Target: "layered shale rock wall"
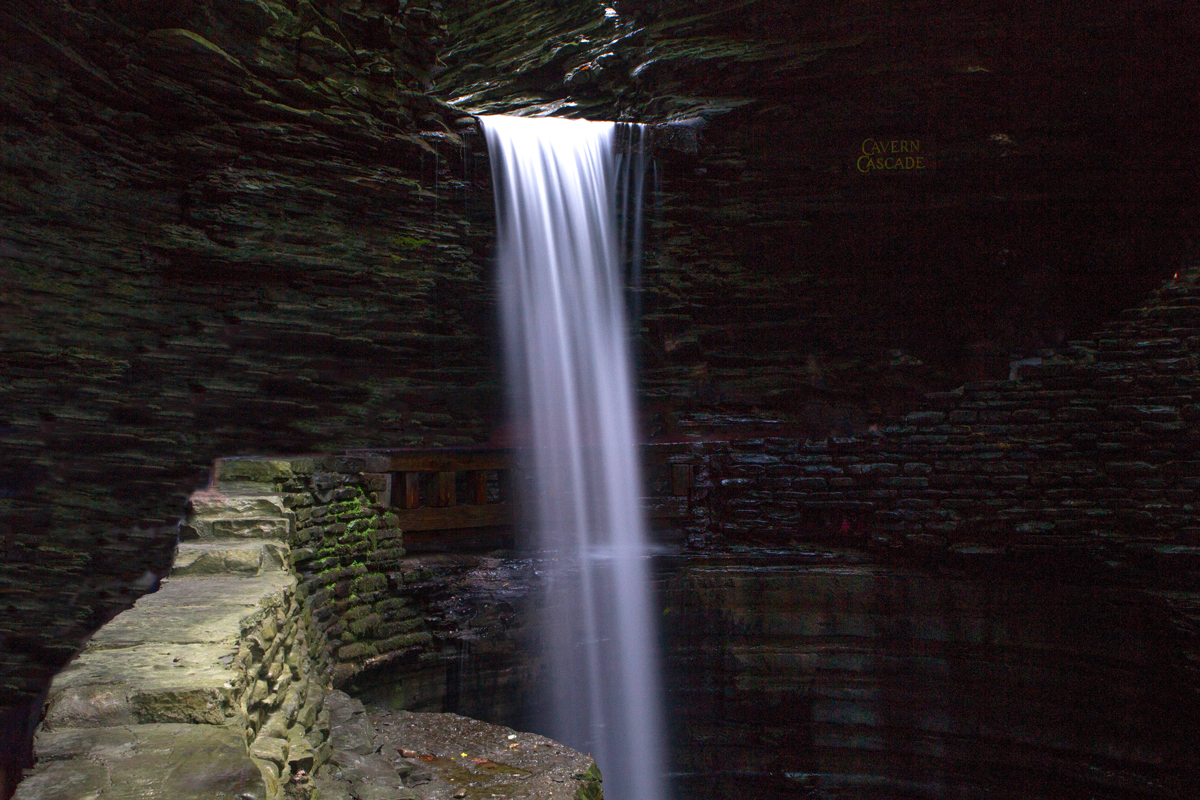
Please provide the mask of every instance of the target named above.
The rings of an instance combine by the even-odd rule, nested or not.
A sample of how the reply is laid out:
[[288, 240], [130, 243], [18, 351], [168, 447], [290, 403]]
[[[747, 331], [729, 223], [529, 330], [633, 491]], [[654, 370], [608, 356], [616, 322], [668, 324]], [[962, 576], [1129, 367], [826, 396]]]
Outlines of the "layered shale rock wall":
[[0, 4], [0, 214], [0, 329], [0, 513], [1, 707], [24, 701], [41, 691], [91, 632], [127, 606], [169, 567], [178, 511], [218, 456], [339, 449], [376, 444], [466, 444], [490, 435], [498, 397], [487, 254], [491, 239], [491, 195], [480, 151], [455, 133], [459, 113], [422, 93], [440, 29], [436, 11], [426, 3], [237, 2]]
[[1182, 598], [1183, 592], [1144, 589], [1084, 560], [1049, 562], [975, 554], [931, 564], [810, 543], [683, 559], [663, 569], [661, 588], [674, 762], [687, 796], [791, 798], [808, 793], [866, 800], [881, 797], [1018, 797], [1034, 799], [1149, 798], [1180, 800], [1197, 794], [1197, 686], [1193, 663], [1198, 647], [1187, 616], [1172, 618], [1164, 597]]
[[1131, 548], [1147, 559], [1193, 560], [1199, 523], [1200, 463], [1194, 458], [1197, 445], [1197, 360], [1200, 350], [1198, 271], [1193, 270], [1166, 284], [1145, 305], [1129, 311], [1091, 339], [1072, 342], [1070, 356], [1020, 367], [1020, 380], [968, 383], [956, 391], [929, 395], [927, 408], [909, 413], [900, 424], [882, 427], [857, 437], [813, 441], [765, 439], [660, 446], [668, 460], [695, 470], [695, 486], [689, 497], [691, 531], [699, 542], [743, 538], [788, 541], [822, 537], [843, 542], [921, 546], [936, 550], [970, 547], [1055, 549]]
[[[1195, 171], [1177, 155], [1197, 145], [1187, 97], [1198, 70], [1186, 57], [1200, 39], [1196, 20], [1169, 6], [1115, 2], [1100, 10], [1074, 0], [1054, 7], [1015, 9], [962, 0], [907, 7], [838, 2], [819, 8], [786, 0], [621, 0], [603, 8], [586, 0], [521, 3], [446, 0], [449, 35], [432, 91], [474, 113], [539, 113], [672, 124], [657, 154], [658, 195], [648, 212], [641, 351], [645, 397], [668, 408], [697, 385], [716, 383], [718, 390], [691, 393], [699, 404], [739, 403], [787, 409], [823, 437], [822, 406], [841, 406], [857, 424], [909, 409], [923, 393], [1006, 376], [1008, 361], [1082, 337], [1175, 272], [1195, 238]], [[902, 155], [904, 169], [872, 169], [864, 158], [886, 165]]]

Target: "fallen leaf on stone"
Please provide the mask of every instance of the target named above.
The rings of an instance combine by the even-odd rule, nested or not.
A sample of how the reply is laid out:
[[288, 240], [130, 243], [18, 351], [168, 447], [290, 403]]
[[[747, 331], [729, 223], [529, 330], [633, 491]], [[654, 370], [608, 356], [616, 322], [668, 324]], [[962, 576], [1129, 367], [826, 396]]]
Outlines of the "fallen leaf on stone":
[[401, 748], [397, 748], [397, 752], [404, 758], [425, 758], [416, 751]]
[[489, 763], [489, 759], [483, 758], [472, 758], [470, 762], [477, 764], [484, 764]]
[[436, 759], [436, 756], [429, 754], [423, 754], [419, 756], [420, 761], [431, 762]]

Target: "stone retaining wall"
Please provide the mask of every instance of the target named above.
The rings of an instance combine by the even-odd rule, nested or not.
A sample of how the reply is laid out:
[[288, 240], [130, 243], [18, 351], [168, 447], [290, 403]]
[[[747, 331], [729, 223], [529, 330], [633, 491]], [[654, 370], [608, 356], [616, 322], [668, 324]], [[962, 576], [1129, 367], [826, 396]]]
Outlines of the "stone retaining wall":
[[1020, 380], [970, 383], [953, 392], [928, 395], [928, 405], [894, 425], [853, 438], [806, 441], [779, 438], [659, 446], [666, 461], [694, 471], [684, 524], [694, 544], [731, 538], [800, 538], [827, 536], [878, 543], [946, 547], [1058, 548], [1109, 542], [1161, 548], [1200, 545], [1200, 461], [1195, 454], [1200, 443], [1200, 395], [1196, 368], [1200, 350], [1200, 299], [1196, 270], [1162, 288], [1146, 303], [1089, 340], [1074, 342], [1065, 356], [1021, 369]]
[[240, 458], [219, 460], [214, 467], [212, 487], [193, 495], [185, 535], [203, 536], [218, 525], [251, 528], [265, 524], [247, 511], [243, 520], [208, 520], [207, 504], [225, 491], [256, 485], [277, 493], [288, 524], [289, 563], [297, 575], [296, 598], [303, 608], [304, 617], [327, 644], [325, 659], [332, 684], [342, 686], [365, 668], [420, 654], [433, 640], [404, 590], [404, 584], [421, 576], [404, 569], [405, 550], [395, 515], [388, 510], [386, 483], [380, 476], [364, 472], [365, 459], [348, 455], [286, 458]]
[[[417, 797], [401, 783], [410, 764], [396, 765], [370, 751], [354, 756], [338, 738], [338, 705], [327, 701], [364, 670], [385, 668], [392, 681], [404, 683], [422, 670], [436, 672], [447, 660], [414, 596], [438, 591], [453, 570], [433, 571], [406, 557], [394, 514], [388, 511], [387, 476], [363, 472], [364, 458], [351, 456], [229, 459], [216, 462], [210, 487], [192, 494], [170, 578], [98, 632], [87, 649], [55, 678], [36, 741], [38, 764], [19, 786], [19, 800], [61, 800], [78, 797], [114, 800], [135, 789], [140, 797], [194, 800], [348, 797], [344, 785], [359, 780], [363, 757], [378, 760], [369, 777], [374, 796]], [[439, 710], [446, 700], [446, 676], [426, 687], [406, 687], [407, 707], [424, 704]], [[453, 567], [470, 572], [470, 557]]]
[[98, 631], [87, 647], [51, 684], [44, 719], [36, 737], [37, 768], [20, 784], [16, 797], [26, 800], [78, 797], [117, 798], [135, 789], [139, 796], [181, 799], [306, 797], [310, 774], [331, 756], [329, 714], [324, 709], [331, 663], [328, 645], [301, 600], [287, 542], [293, 527], [277, 495], [244, 487], [206, 495], [195, 529], [206, 534], [180, 544], [171, 575], [160, 587]]
[[246, 715], [246, 739], [250, 755], [262, 772], [268, 784], [268, 798], [276, 795], [292, 780], [312, 773], [329, 759], [331, 753], [329, 712], [323, 707], [328, 688], [328, 649], [295, 591], [288, 588], [281, 603], [266, 613], [260, 626], [241, 640], [233, 665], [244, 669], [246, 693], [240, 705]]
[[525, 616], [532, 572], [525, 564], [490, 553], [495, 537], [480, 539], [473, 528], [446, 532], [434, 553], [408, 553], [391, 504], [391, 475], [380, 470], [381, 457], [368, 453], [356, 454], [221, 459], [215, 463], [209, 488], [192, 494], [181, 533], [186, 539], [275, 529], [288, 545], [287, 561], [297, 577], [296, 597], [313, 634], [322, 640], [321, 668], [327, 671], [330, 685], [394, 706], [421, 711], [451, 710], [492, 721], [512, 719], [537, 661]]

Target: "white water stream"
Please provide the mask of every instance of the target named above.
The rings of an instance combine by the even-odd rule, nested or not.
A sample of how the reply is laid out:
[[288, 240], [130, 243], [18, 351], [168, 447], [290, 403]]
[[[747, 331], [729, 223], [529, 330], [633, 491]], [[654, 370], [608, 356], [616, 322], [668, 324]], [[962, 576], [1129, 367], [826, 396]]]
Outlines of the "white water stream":
[[607, 800], [662, 800], [665, 796], [661, 693], [655, 618], [635, 434], [634, 382], [622, 281], [623, 242], [638, 243], [637, 234], [622, 235], [617, 226], [618, 162], [618, 133], [623, 128], [613, 123], [552, 118], [483, 117], [494, 177], [498, 223], [498, 257], [504, 345], [515, 427], [528, 454], [534, 489], [525, 506], [541, 547], [546, 552], [544, 646], [550, 669], [550, 716], [542, 732], [594, 757], [602, 770]]

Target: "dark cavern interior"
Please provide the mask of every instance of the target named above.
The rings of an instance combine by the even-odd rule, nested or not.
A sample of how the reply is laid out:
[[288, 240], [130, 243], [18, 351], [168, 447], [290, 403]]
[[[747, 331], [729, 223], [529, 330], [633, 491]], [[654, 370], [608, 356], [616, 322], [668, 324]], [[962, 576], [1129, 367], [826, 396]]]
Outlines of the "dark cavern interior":
[[1200, 149], [1200, 19], [1187, 3], [829, 0], [0, 0], [0, 785], [5, 799], [226, 798], [340, 800], [538, 797], [633, 800], [588, 747], [545, 738], [542, 691], [556, 660], [534, 630], [549, 605], [539, 581], [549, 568], [519, 524], [535, 489], [520, 468], [528, 432], [510, 413], [497, 286], [497, 179], [481, 116], [557, 117], [645, 125], [640, 266], [624, 273], [641, 489], [662, 695], [665, 791], [651, 798], [1177, 800], [1200, 797], [1200, 183], [1191, 152]]

